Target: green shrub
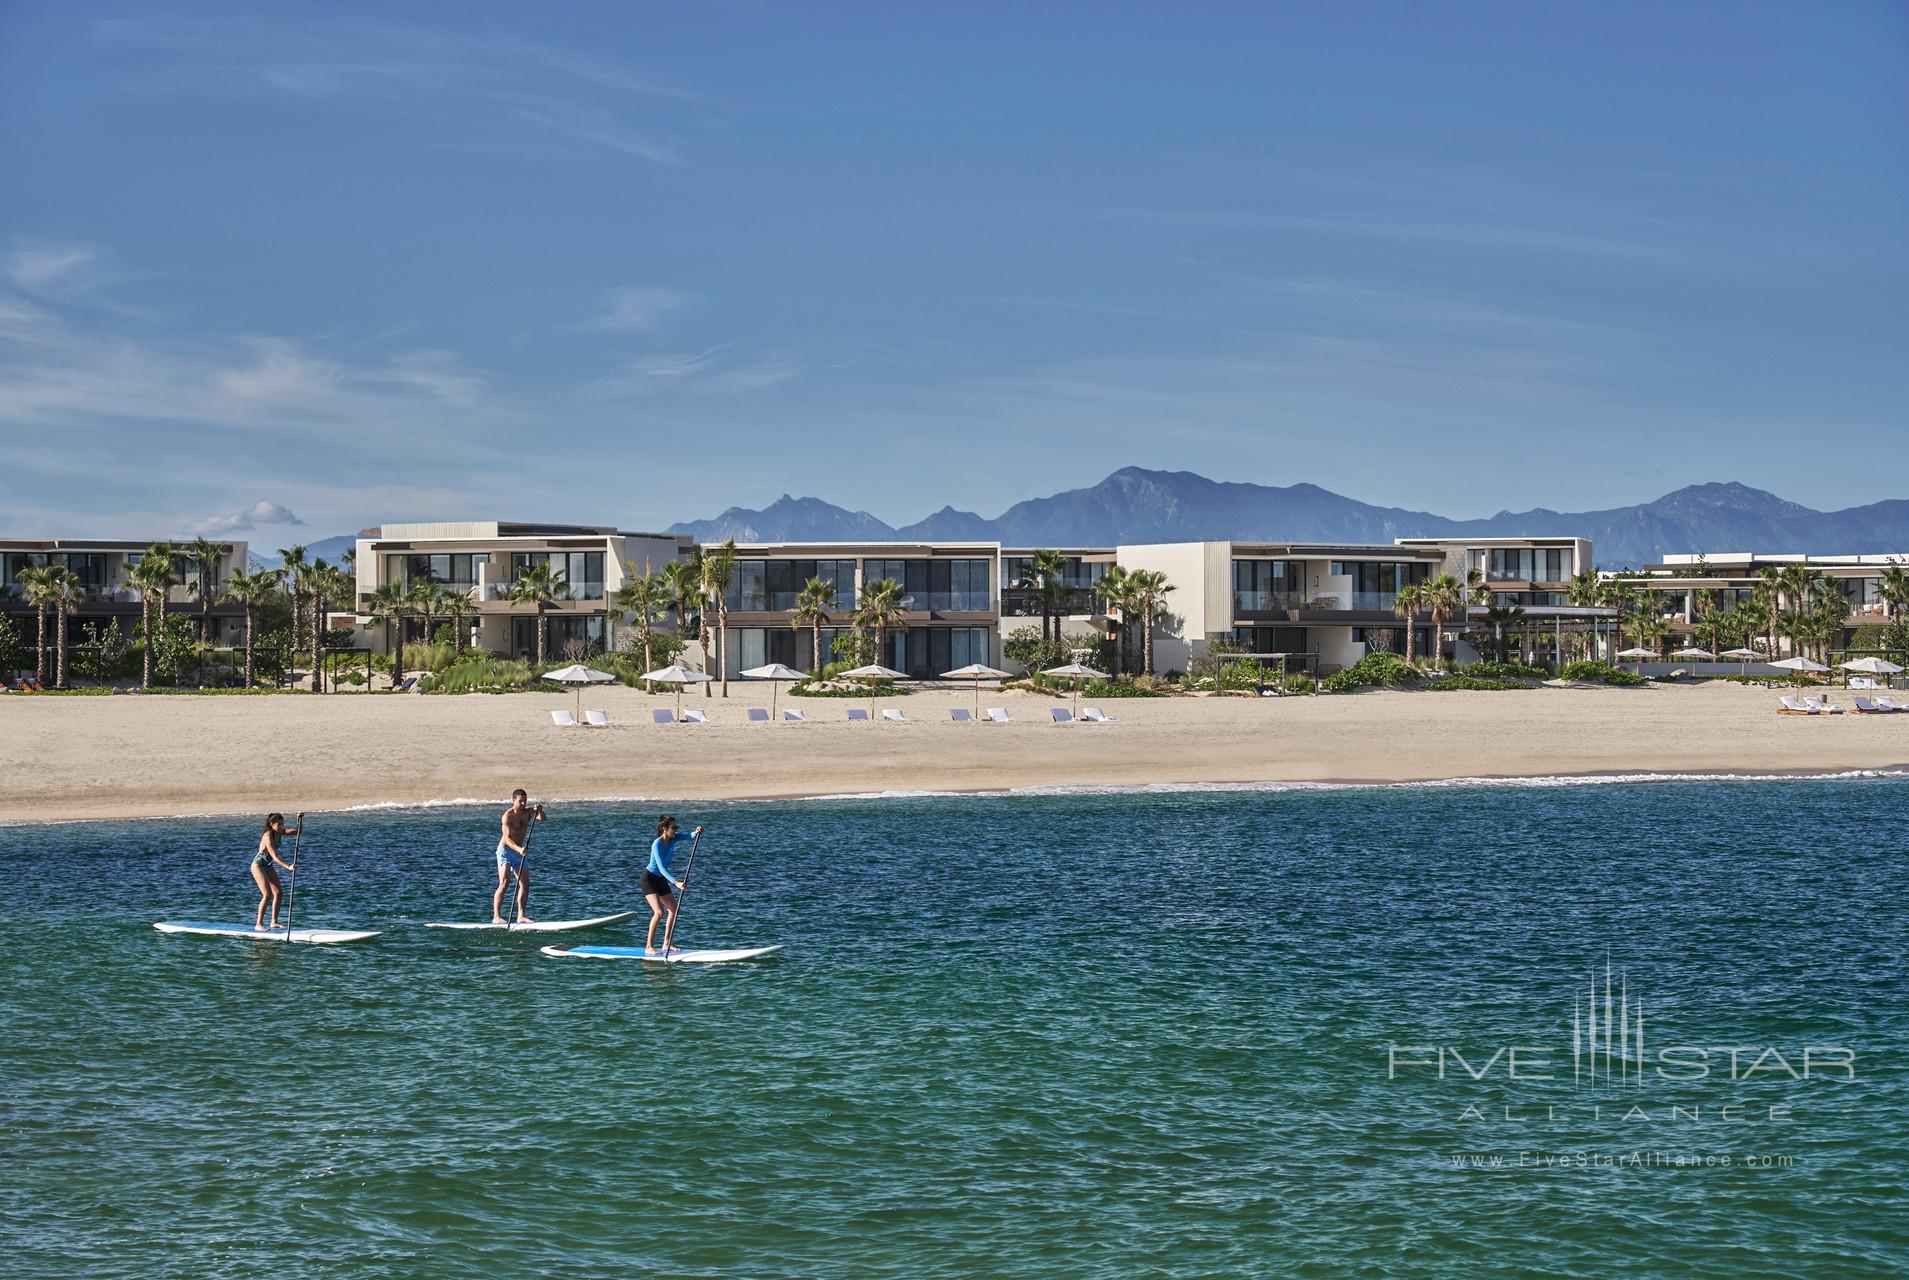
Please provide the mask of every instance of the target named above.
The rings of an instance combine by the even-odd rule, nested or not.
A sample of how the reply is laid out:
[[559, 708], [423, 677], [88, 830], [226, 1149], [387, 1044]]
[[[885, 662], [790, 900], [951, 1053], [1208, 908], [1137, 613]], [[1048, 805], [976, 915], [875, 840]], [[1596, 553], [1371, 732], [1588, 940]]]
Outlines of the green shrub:
[[1106, 699], [1168, 697], [1173, 696], [1156, 681], [1143, 678], [1089, 679], [1081, 685], [1080, 696], [1084, 698]]
[[1426, 688], [1431, 691], [1497, 691], [1533, 688], [1531, 684], [1518, 680], [1496, 679], [1463, 674], [1459, 674], [1428, 682]]
[[426, 693], [441, 694], [516, 692], [529, 688], [532, 679], [530, 667], [526, 662], [480, 656], [474, 658], [467, 655], [464, 661], [453, 664], [433, 674], [423, 687]]
[[1564, 665], [1559, 674], [1562, 679], [1578, 682], [1599, 683], [1620, 687], [1638, 687], [1649, 683], [1636, 674], [1600, 662], [1580, 660]]
[[1419, 672], [1402, 657], [1393, 653], [1380, 652], [1370, 654], [1325, 680], [1322, 687], [1331, 692], [1348, 692], [1363, 687], [1392, 687], [1404, 684], [1417, 678]]
[[1284, 691], [1290, 694], [1309, 694], [1315, 691], [1317, 683], [1312, 675], [1305, 673], [1296, 673], [1288, 675], [1283, 686]]
[[1501, 680], [1541, 680], [1549, 677], [1548, 669], [1514, 662], [1481, 661], [1461, 667], [1460, 674], [1468, 677]]

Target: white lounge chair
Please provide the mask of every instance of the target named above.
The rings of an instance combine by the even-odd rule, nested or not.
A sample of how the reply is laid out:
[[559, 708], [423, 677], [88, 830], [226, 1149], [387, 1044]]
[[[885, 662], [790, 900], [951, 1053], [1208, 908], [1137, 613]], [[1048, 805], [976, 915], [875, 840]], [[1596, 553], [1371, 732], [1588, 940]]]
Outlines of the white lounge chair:
[[1100, 709], [1091, 707], [1082, 709], [1081, 720], [1093, 723], [1109, 724], [1118, 723], [1118, 719], [1104, 714]]
[[595, 727], [613, 727], [606, 711], [601, 709], [585, 709], [584, 714], [586, 724]]
[[905, 717], [902, 711], [898, 709], [884, 709], [881, 713], [881, 717], [884, 721], [906, 723]]
[[683, 712], [683, 723], [694, 724], [706, 724], [710, 723], [707, 713], [701, 709], [692, 708]]
[[847, 719], [851, 722], [869, 722], [870, 718], [868, 710], [863, 708], [850, 708], [847, 713]]
[[1804, 705], [1821, 714], [1840, 714], [1844, 713], [1844, 708], [1827, 702], [1823, 695], [1808, 695], [1803, 700]]
[[954, 708], [950, 710], [951, 719], [956, 722], [973, 722], [973, 716], [968, 708]]
[[785, 721], [804, 723], [808, 722], [805, 713], [799, 709], [783, 709], [782, 716]]
[[770, 717], [768, 711], [761, 708], [747, 708], [746, 713], [747, 720], [751, 722], [770, 722]]
[[1800, 701], [1793, 695], [1781, 695], [1780, 702], [1779, 714], [1806, 715], [1818, 714], [1820, 709]]
[[1890, 709], [1879, 705], [1867, 696], [1857, 695], [1854, 699], [1854, 714], [1890, 714]]
[[554, 725], [558, 727], [581, 727], [570, 710], [563, 709], [561, 710], [552, 710], [550, 714]]
[[1054, 707], [1049, 710], [1055, 724], [1064, 724], [1075, 723], [1068, 708], [1060, 707]]
[[1848, 684], [1850, 689], [1874, 690], [1880, 687], [1873, 678], [1864, 676], [1854, 676], [1849, 678]]
[[1875, 701], [1880, 710], [1887, 712], [1900, 712], [1909, 711], [1909, 705], [1900, 704], [1895, 702], [1887, 696], [1878, 696]]
[[673, 724], [677, 723], [674, 713], [668, 709], [658, 708], [651, 711], [654, 724]]
[[1012, 723], [1011, 718], [1005, 708], [995, 707], [986, 708], [986, 714], [989, 721], [996, 723]]

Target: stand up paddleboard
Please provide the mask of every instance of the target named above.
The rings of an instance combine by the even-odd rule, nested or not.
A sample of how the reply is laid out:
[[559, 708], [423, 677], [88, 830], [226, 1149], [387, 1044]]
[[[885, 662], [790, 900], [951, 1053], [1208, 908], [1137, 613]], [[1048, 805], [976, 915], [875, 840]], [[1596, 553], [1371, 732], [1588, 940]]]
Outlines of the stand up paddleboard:
[[782, 949], [780, 944], [765, 947], [723, 950], [701, 949], [673, 949], [665, 953], [651, 953], [640, 947], [589, 945], [566, 947], [547, 946], [541, 949], [544, 955], [559, 958], [578, 958], [608, 960], [638, 960], [661, 964], [698, 963], [719, 963], [751, 959], [769, 954]]
[[619, 924], [634, 918], [636, 912], [628, 911], [591, 919], [498, 924], [490, 922], [462, 923], [427, 922], [424, 927], [438, 929], [509, 932], [569, 932], [593, 930]]
[[328, 945], [367, 941], [379, 937], [382, 931], [366, 931], [312, 928], [261, 930], [241, 925], [204, 922], [166, 922], [156, 922], [154, 928], [163, 933], [230, 937], [262, 942]]

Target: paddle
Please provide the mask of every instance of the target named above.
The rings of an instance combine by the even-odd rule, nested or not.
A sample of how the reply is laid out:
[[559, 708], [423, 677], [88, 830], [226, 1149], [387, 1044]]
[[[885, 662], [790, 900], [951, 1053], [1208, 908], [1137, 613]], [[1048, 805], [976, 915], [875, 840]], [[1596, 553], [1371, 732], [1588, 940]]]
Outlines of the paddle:
[[296, 879], [305, 813], [297, 814], [298, 825], [294, 835], [294, 848], [291, 869], [291, 881], [285, 895], [286, 917], [285, 935], [288, 942], [291, 936], [293, 907], [295, 900]]
[[688, 881], [693, 870], [694, 859], [700, 839], [700, 827], [693, 838], [691, 852], [686, 862], [683, 886], [677, 899], [676, 909], [672, 914], [666, 930], [663, 954], [666, 958], [670, 952], [674, 929], [680, 917], [687, 894]]

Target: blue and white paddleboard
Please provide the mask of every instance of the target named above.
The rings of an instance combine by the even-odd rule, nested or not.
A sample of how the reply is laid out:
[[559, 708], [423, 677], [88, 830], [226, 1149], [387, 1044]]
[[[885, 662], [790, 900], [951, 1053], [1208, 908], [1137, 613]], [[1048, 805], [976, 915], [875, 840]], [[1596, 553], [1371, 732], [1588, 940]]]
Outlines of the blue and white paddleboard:
[[592, 919], [496, 924], [491, 922], [459, 923], [430, 922], [423, 926], [428, 928], [473, 931], [520, 932], [568, 932], [592, 930], [622, 923], [634, 918], [636, 911], [626, 911]]
[[650, 952], [641, 947], [586, 945], [567, 947], [547, 946], [541, 949], [544, 955], [559, 958], [578, 958], [612, 960], [641, 960], [659, 964], [698, 963], [718, 963], [751, 959], [779, 951], [782, 947], [778, 944], [765, 947], [722, 950], [672, 948], [667, 954]]
[[154, 928], [163, 933], [230, 937], [262, 942], [315, 944], [322, 945], [361, 942], [379, 937], [381, 931], [367, 931], [313, 928], [263, 930], [237, 924], [183, 921], [156, 922]]

